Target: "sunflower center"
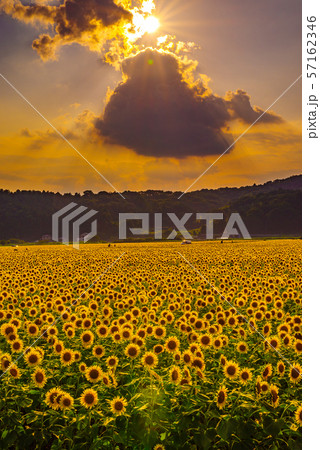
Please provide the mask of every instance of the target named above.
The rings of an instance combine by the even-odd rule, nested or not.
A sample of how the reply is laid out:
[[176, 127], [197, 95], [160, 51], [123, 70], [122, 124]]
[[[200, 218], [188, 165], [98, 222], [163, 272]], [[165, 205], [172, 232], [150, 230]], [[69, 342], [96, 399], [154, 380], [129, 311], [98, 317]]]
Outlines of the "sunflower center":
[[35, 378], [38, 383], [39, 383], [43, 382], [44, 378], [43, 374], [41, 372], [37, 372], [39, 373], [36, 373]]
[[130, 356], [134, 356], [138, 353], [137, 352], [136, 348], [132, 347], [130, 347], [128, 352]]
[[118, 402], [115, 402], [114, 406], [115, 410], [120, 411], [123, 409], [123, 403], [120, 401], [116, 401]]
[[175, 370], [173, 371], [171, 376], [173, 381], [176, 381], [177, 380], [179, 376], [177, 370]]
[[97, 379], [99, 376], [99, 371], [96, 369], [92, 369], [89, 374], [92, 379]]
[[221, 404], [225, 401], [225, 393], [222, 391], [221, 390], [218, 394], [218, 403]]
[[33, 354], [29, 356], [29, 362], [32, 364], [36, 363], [38, 360], [38, 359], [37, 355]]
[[172, 350], [176, 348], [177, 345], [175, 341], [169, 341], [168, 344], [168, 348]]
[[148, 355], [145, 360], [146, 364], [148, 365], [152, 365], [154, 362], [154, 358], [150, 355]]
[[85, 403], [89, 404], [89, 405], [93, 403], [94, 402], [94, 398], [93, 394], [89, 393], [87, 393], [84, 398]]

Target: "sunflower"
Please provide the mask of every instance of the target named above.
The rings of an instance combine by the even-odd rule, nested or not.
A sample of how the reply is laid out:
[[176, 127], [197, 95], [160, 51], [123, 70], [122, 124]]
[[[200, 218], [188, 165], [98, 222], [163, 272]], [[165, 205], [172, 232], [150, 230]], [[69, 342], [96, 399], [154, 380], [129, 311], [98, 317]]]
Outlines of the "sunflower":
[[110, 408], [113, 414], [114, 414], [117, 416], [122, 415], [124, 414], [126, 410], [127, 402], [123, 397], [117, 397], [110, 401]]
[[94, 339], [94, 337], [93, 333], [89, 330], [87, 330], [82, 333], [80, 337], [82, 344], [84, 348], [88, 348], [92, 346]]
[[98, 345], [94, 346], [94, 347], [92, 351], [93, 356], [97, 357], [98, 358], [102, 358], [104, 356], [105, 352], [105, 350], [103, 346], [101, 345]]
[[[69, 327], [66, 331], [65, 333], [68, 338], [71, 339], [75, 336], [75, 329], [73, 327]], [[52, 334], [51, 332], [50, 334]]]
[[122, 336], [120, 332], [116, 332], [112, 334], [112, 339], [114, 343], [118, 343], [122, 341], [123, 340]]
[[187, 350], [183, 352], [181, 358], [184, 363], [188, 365], [192, 365], [193, 360], [194, 358], [193, 353], [189, 350]]
[[57, 410], [59, 407], [59, 403], [57, 402], [58, 396], [60, 396], [62, 393], [63, 392], [59, 389], [61, 388], [51, 388], [46, 394], [45, 399], [45, 403], [51, 408]]
[[1, 356], [1, 367], [3, 371], [7, 369], [10, 365], [12, 359], [10, 354], [8, 353], [3, 353]]
[[13, 324], [9, 323], [3, 323], [0, 328], [0, 332], [4, 337], [8, 337], [10, 334], [15, 333], [15, 334], [17, 333], [17, 329], [16, 328]]
[[231, 379], [235, 379], [238, 375], [239, 371], [239, 367], [238, 364], [232, 361], [227, 361], [226, 365], [224, 367], [224, 373], [227, 378]]
[[203, 359], [199, 357], [195, 357], [192, 362], [192, 367], [196, 369], [199, 369], [200, 371], [204, 371], [205, 367], [205, 364]]
[[294, 383], [300, 381], [301, 377], [301, 375], [302, 369], [300, 364], [294, 364], [290, 369], [289, 375], [290, 377], [290, 381]]
[[252, 373], [250, 369], [246, 368], [245, 368], [241, 370], [239, 375], [240, 381], [242, 384], [246, 384], [248, 382], [252, 379]]
[[277, 373], [281, 376], [283, 376], [285, 372], [285, 366], [283, 362], [281, 361], [279, 361], [277, 365]]
[[92, 389], [85, 389], [81, 395], [80, 400], [81, 405], [85, 407], [86, 408], [91, 408], [97, 404], [98, 402], [98, 395], [96, 391]]
[[153, 327], [152, 325], [148, 325], [145, 330], [147, 335], [151, 336], [153, 333]]
[[280, 346], [280, 342], [278, 338], [279, 337], [273, 336], [275, 337], [270, 337], [268, 340], [269, 349], [274, 350], [278, 350]]
[[121, 338], [125, 340], [130, 340], [132, 336], [132, 332], [131, 329], [127, 328], [122, 328], [120, 332]]
[[60, 356], [60, 360], [63, 365], [67, 366], [72, 364], [75, 360], [73, 350], [69, 349], [65, 349], [61, 352]]
[[21, 373], [17, 365], [13, 363], [9, 366], [8, 372], [13, 378], [17, 379], [21, 377]]
[[85, 318], [82, 323], [82, 328], [87, 329], [87, 330], [91, 328], [92, 326], [92, 320], [89, 318]]
[[164, 338], [166, 335], [166, 328], [162, 326], [155, 326], [153, 330], [153, 336], [158, 339]]
[[26, 362], [29, 367], [33, 367], [38, 365], [41, 363], [42, 359], [40, 352], [34, 349], [30, 349], [26, 354], [25, 352], [24, 358]]
[[143, 339], [146, 337], [146, 333], [147, 334], [145, 329], [141, 328], [137, 331], [137, 335], [141, 338]]
[[108, 333], [109, 332], [107, 327], [105, 325], [101, 325], [97, 327], [96, 331], [98, 336], [101, 338], [107, 337]]
[[79, 366], [79, 370], [83, 373], [85, 373], [87, 369], [87, 367], [85, 363], [81, 363]]
[[20, 339], [18, 338], [11, 342], [11, 349], [12, 353], [20, 353], [23, 349], [23, 341]]
[[267, 323], [265, 323], [262, 329], [262, 332], [265, 337], [269, 336], [270, 333], [272, 329], [271, 325], [268, 321]]
[[47, 378], [45, 372], [42, 368], [36, 368], [31, 377], [33, 382], [37, 387], [42, 388], [46, 384], [47, 380]]
[[191, 344], [189, 347], [189, 350], [194, 354], [195, 352], [200, 350], [200, 346], [198, 344], [194, 343], [195, 344]]
[[264, 368], [262, 372], [262, 376], [264, 380], [266, 380], [270, 377], [271, 377], [273, 370], [272, 366], [271, 364], [267, 364]]
[[240, 341], [237, 346], [237, 351], [241, 353], [247, 353], [248, 349], [247, 343], [243, 341]]
[[63, 341], [57, 340], [56, 340], [53, 345], [53, 349], [55, 354], [61, 354], [61, 353], [64, 349], [64, 345]]
[[212, 337], [208, 334], [203, 334], [199, 339], [199, 343], [203, 348], [207, 348], [211, 346], [212, 344]]
[[86, 379], [92, 383], [95, 383], [101, 380], [103, 376], [103, 372], [100, 366], [95, 365], [87, 368], [85, 373]]
[[153, 351], [155, 354], [159, 354], [163, 352], [164, 350], [164, 349], [163, 345], [157, 344], [153, 347]]
[[273, 407], [277, 407], [279, 403], [279, 400], [278, 387], [274, 385], [271, 385], [270, 388], [271, 399], [272, 405]]
[[149, 369], [152, 368], [154, 368], [158, 363], [158, 358], [155, 353], [151, 352], [147, 352], [142, 356], [141, 361], [143, 366]]
[[38, 334], [39, 330], [38, 326], [33, 323], [32, 323], [27, 326], [27, 332], [30, 336], [34, 336]]
[[226, 390], [225, 386], [221, 386], [217, 393], [216, 400], [217, 398], [216, 403], [219, 409], [223, 409], [225, 407], [227, 398], [227, 388]]
[[138, 345], [134, 344], [128, 344], [125, 350], [125, 355], [133, 359], [134, 358], [135, 358], [139, 355], [140, 351], [140, 347]]
[[237, 324], [237, 318], [235, 316], [231, 315], [232, 316], [229, 316], [227, 320], [227, 324], [232, 327], [235, 327]]
[[116, 356], [112, 355], [113, 356], [109, 356], [106, 361], [107, 366], [111, 369], [115, 369], [117, 367], [118, 363], [118, 358]]
[[64, 392], [60, 399], [59, 400], [59, 405], [62, 410], [68, 410], [72, 409], [74, 401], [73, 397], [69, 394]]
[[294, 344], [294, 349], [296, 354], [301, 354], [302, 352], [302, 340], [300, 339], [296, 339], [296, 340]]
[[169, 377], [170, 381], [176, 384], [179, 384], [182, 378], [180, 369], [178, 366], [174, 366], [169, 369]]
[[295, 420], [298, 424], [298, 425], [302, 426], [302, 405], [300, 405], [296, 411], [295, 414]]
[[260, 386], [261, 388], [261, 392], [262, 394], [266, 394], [269, 390], [269, 386], [268, 382], [264, 381], [262, 381]]
[[227, 361], [226, 357], [222, 354], [221, 353], [220, 359], [220, 363], [222, 366], [226, 366], [224, 365], [228, 362]]
[[285, 334], [282, 338], [282, 341], [285, 346], [288, 347], [292, 344], [292, 338], [289, 334]]
[[166, 351], [172, 353], [176, 352], [179, 348], [180, 344], [179, 340], [174, 336], [172, 336], [168, 338], [165, 343], [165, 347]]
[[165, 450], [165, 447], [163, 445], [159, 444], [155, 445], [157, 446], [154, 446], [153, 450]]
[[223, 342], [221, 338], [219, 337], [218, 337], [214, 339], [213, 342], [213, 347], [217, 350], [221, 348], [222, 348], [223, 344]]

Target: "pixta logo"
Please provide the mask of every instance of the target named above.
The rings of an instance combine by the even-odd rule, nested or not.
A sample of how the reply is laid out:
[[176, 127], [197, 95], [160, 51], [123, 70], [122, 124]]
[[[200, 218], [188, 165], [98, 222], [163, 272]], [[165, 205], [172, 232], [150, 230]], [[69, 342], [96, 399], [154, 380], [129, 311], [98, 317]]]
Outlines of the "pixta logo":
[[[128, 228], [133, 235], [150, 235], [150, 213], [119, 213], [119, 239], [127, 239], [127, 221], [132, 220], [137, 220], [141, 221], [141, 227], [137, 228]], [[220, 239], [227, 239], [231, 236], [241, 236], [245, 239], [252, 239], [239, 213], [232, 213], [230, 216], [222, 235]], [[193, 213], [185, 213], [180, 220], [175, 213], [167, 213], [168, 216], [175, 228], [166, 239], [172, 240], [180, 233], [184, 239], [192, 239], [191, 235], [186, 228], [187, 221], [192, 217]], [[206, 239], [214, 239], [214, 221], [223, 219], [223, 213], [196, 213], [196, 220], [204, 220], [206, 224]], [[163, 239], [163, 213], [154, 213], [154, 239]]]
[[[52, 215], [52, 241], [61, 242], [66, 245], [70, 245], [70, 241], [75, 249], [79, 249], [79, 245], [80, 241], [87, 242], [92, 238], [97, 235], [97, 220], [91, 221], [91, 228], [90, 232], [80, 234], [80, 227], [99, 212], [91, 209], [87, 212], [88, 208], [83, 206], [78, 206], [76, 203], [72, 202]], [[61, 221], [61, 236], [59, 238], [60, 222]], [[72, 235], [70, 240], [70, 229], [72, 225]]]

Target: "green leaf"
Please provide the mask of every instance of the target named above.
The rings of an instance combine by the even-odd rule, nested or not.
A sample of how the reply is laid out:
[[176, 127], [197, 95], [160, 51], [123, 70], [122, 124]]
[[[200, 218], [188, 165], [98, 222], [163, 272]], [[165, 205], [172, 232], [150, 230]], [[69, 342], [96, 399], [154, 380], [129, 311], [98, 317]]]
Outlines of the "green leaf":
[[232, 418], [228, 419], [230, 420], [221, 420], [217, 428], [217, 432], [218, 434], [223, 440], [228, 441], [232, 434], [236, 431], [238, 423], [236, 419]]

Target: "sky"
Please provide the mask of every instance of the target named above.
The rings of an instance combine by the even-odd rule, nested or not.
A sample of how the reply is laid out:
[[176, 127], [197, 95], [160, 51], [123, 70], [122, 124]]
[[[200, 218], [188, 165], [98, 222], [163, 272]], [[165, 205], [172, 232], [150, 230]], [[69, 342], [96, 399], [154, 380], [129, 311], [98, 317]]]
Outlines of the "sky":
[[[301, 173], [301, 80], [297, 81], [270, 109], [266, 110], [301, 74], [301, 0], [295, 0], [196, 0], [141, 0], [133, 2], [129, 0], [83, 0], [39, 1], [0, 0], [0, 73], [41, 113], [42, 117], [0, 76], [0, 188], [13, 190], [22, 189], [47, 190], [56, 192], [113, 191], [159, 189], [177, 191], [194, 190], [257, 184]], [[73, 148], [51, 128], [48, 121], [72, 144]], [[241, 138], [237, 138], [258, 120]]]

